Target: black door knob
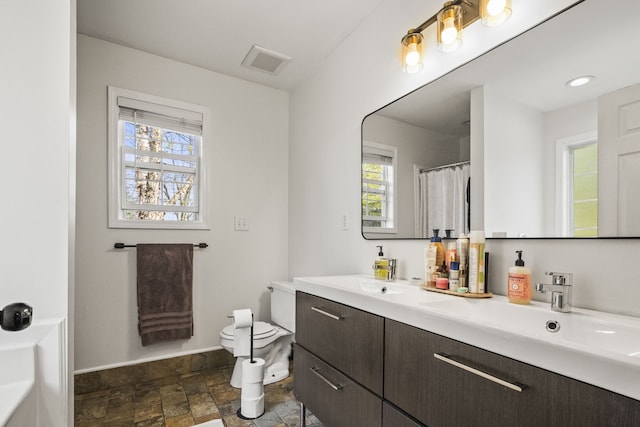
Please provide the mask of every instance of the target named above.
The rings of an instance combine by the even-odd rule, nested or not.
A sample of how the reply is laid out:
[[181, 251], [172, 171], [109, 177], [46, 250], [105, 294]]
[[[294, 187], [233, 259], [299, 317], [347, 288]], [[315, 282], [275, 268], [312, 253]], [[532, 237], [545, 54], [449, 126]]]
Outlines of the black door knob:
[[18, 331], [26, 328], [31, 325], [33, 312], [32, 307], [24, 303], [14, 303], [6, 306], [0, 311], [0, 325], [2, 329], [10, 331]]

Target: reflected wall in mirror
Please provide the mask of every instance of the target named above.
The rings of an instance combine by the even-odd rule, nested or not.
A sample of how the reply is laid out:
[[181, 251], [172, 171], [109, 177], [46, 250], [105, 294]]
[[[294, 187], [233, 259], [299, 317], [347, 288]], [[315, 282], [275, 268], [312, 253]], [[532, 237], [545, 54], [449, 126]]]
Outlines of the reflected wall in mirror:
[[[382, 144], [396, 149], [395, 189], [391, 201], [380, 199], [379, 203], [395, 213], [392, 230], [363, 226], [363, 236], [368, 239], [427, 238], [433, 228], [454, 229], [453, 236], [471, 229], [485, 230], [487, 237], [640, 237], [640, 59], [633, 44], [640, 39], [640, 27], [637, 23], [640, 5], [636, 0], [616, 1], [616, 9], [623, 11], [611, 25], [593, 25], [612, 11], [605, 1], [585, 1], [431, 83], [370, 114], [362, 122], [362, 142]], [[452, 179], [448, 192], [429, 195], [429, 182], [421, 182], [421, 171], [451, 169], [447, 165], [470, 162], [470, 206], [458, 207], [468, 198], [457, 193], [464, 190]], [[567, 83], [578, 76], [591, 76], [585, 86], [573, 87]], [[455, 200], [450, 204], [440, 205], [442, 198]]]

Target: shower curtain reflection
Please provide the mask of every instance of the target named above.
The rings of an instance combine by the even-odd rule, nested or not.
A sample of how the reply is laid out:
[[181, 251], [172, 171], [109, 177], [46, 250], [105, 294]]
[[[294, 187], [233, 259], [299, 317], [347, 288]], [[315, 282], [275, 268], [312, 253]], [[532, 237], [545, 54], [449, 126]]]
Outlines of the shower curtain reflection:
[[469, 183], [470, 170], [469, 161], [420, 171], [418, 179], [419, 188], [417, 192], [418, 198], [416, 202], [417, 214], [416, 235], [422, 238], [426, 238], [430, 236], [433, 229], [441, 229], [440, 235], [445, 236], [445, 230], [454, 230], [450, 236], [455, 237], [462, 233], [468, 233], [468, 202], [467, 191]]

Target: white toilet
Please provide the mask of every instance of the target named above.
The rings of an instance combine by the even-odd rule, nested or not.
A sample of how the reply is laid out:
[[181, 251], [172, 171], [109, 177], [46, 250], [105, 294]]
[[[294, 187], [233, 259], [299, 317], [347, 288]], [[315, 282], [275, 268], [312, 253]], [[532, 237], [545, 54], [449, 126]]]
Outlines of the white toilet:
[[[254, 331], [253, 352], [254, 358], [260, 358], [265, 360], [265, 368], [264, 385], [269, 384], [287, 378], [289, 374], [289, 358], [295, 330], [295, 290], [292, 282], [273, 281], [269, 287], [271, 291], [271, 319], [274, 324], [258, 321], [254, 321]], [[220, 334], [220, 345], [231, 353], [234, 354], [234, 342], [233, 338], [234, 332], [233, 324], [224, 327]], [[241, 388], [242, 382], [242, 362], [249, 357], [237, 357], [230, 383], [234, 388]]]

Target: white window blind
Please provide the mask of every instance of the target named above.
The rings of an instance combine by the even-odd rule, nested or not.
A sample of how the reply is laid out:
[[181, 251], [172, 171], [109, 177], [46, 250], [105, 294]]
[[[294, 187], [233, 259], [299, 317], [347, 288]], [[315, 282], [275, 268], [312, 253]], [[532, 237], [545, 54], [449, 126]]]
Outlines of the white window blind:
[[118, 116], [120, 120], [132, 121], [137, 120], [145, 124], [175, 131], [188, 133], [202, 136], [203, 114], [198, 112], [190, 111], [179, 108], [133, 99], [118, 95], [117, 100], [119, 111]]
[[110, 225], [120, 227], [136, 227], [135, 222], [144, 228], [167, 228], [165, 224], [174, 223], [168, 228], [191, 228], [187, 223], [202, 224], [201, 153], [203, 133], [204, 112], [182, 107], [186, 104], [115, 88], [109, 88], [113, 120], [111, 126], [116, 127], [115, 138], [110, 138], [110, 161], [117, 161], [117, 168], [110, 168], [112, 189], [118, 187], [117, 198], [110, 194], [110, 210], [117, 210], [115, 215], [110, 214]]

